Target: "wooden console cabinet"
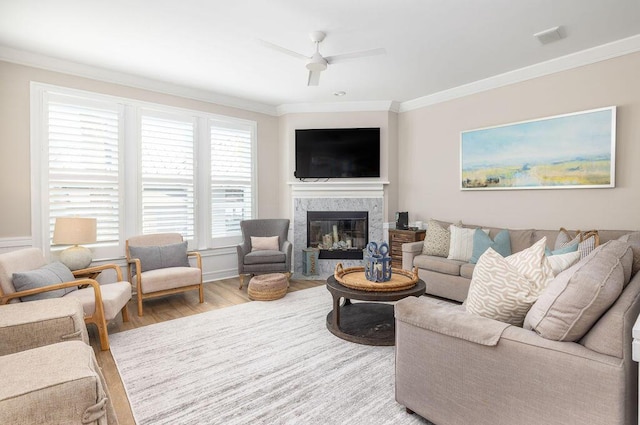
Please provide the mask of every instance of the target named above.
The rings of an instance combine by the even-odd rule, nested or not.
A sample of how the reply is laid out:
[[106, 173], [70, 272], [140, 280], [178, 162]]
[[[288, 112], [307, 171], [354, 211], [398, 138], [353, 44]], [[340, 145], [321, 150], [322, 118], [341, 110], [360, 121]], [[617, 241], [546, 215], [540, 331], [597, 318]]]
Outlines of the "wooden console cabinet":
[[390, 254], [392, 259], [391, 263], [393, 268], [402, 268], [402, 244], [407, 243], [425, 240], [426, 230], [412, 230], [388, 229], [389, 236]]

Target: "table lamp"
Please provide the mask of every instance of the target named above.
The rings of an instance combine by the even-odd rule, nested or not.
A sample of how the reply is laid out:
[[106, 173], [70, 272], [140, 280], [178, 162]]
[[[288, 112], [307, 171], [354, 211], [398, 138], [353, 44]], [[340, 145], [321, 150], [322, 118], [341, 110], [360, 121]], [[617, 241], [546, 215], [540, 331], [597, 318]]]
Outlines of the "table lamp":
[[96, 228], [96, 218], [60, 217], [56, 219], [53, 240], [53, 244], [74, 245], [62, 251], [59, 256], [61, 262], [67, 266], [70, 270], [76, 270], [86, 268], [91, 264], [92, 256], [91, 250], [78, 244], [84, 244], [95, 243], [97, 239]]

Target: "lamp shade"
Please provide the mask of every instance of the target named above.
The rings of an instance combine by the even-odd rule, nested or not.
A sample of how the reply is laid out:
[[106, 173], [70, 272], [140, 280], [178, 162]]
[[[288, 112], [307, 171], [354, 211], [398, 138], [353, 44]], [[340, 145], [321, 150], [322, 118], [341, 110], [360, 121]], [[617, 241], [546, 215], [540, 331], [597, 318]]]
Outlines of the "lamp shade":
[[95, 243], [97, 239], [96, 224], [97, 222], [95, 218], [65, 217], [60, 217], [56, 219], [54, 231], [53, 240], [53, 244], [67, 244], [74, 245]]

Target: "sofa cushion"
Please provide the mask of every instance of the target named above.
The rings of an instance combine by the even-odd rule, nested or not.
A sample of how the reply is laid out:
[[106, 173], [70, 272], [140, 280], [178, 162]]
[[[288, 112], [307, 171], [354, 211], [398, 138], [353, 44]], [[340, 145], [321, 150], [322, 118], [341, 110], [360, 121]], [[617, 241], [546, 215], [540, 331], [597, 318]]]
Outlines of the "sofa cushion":
[[618, 240], [623, 241], [629, 243], [632, 249], [633, 253], [632, 276], [636, 274], [640, 269], [640, 232], [631, 232], [633, 233], [626, 234], [620, 237]]
[[[60, 262], [53, 262], [35, 270], [13, 273], [12, 280], [16, 292], [45, 287], [55, 284], [73, 281], [75, 278], [69, 268]], [[70, 292], [77, 290], [77, 286], [50, 291], [28, 296], [21, 297], [21, 301], [30, 301], [53, 298], [59, 298]]]
[[[453, 260], [457, 260], [465, 262], [469, 262], [470, 258], [472, 257], [473, 251], [475, 228], [464, 228], [451, 225], [449, 227], [451, 234], [449, 252], [447, 258]], [[488, 234], [490, 229], [482, 229], [482, 231]]]
[[544, 254], [546, 240], [544, 238], [531, 247], [525, 250], [505, 258], [490, 248], [481, 257], [474, 270], [467, 299], [464, 304], [468, 312], [491, 318], [521, 327], [527, 312], [552, 277], [550, 266]]
[[533, 242], [534, 232], [536, 232], [532, 229], [516, 229], [514, 230], [508, 230], [510, 237], [511, 253], [516, 253], [524, 250], [532, 246]]
[[465, 262], [456, 260], [448, 260], [450, 259], [435, 256], [419, 255], [414, 258], [414, 266], [416, 266], [420, 269], [424, 269], [441, 273], [450, 275], [459, 276], [460, 274], [460, 269], [462, 265], [466, 264]]
[[523, 327], [533, 330], [545, 338], [560, 341], [576, 341], [584, 336], [605, 311], [616, 301], [626, 283], [626, 269], [630, 270], [633, 255], [629, 244], [619, 241], [609, 241], [577, 264], [561, 273], [552, 281], [528, 313]]
[[190, 267], [187, 252], [187, 241], [184, 242], [157, 246], [129, 246], [129, 251], [130, 257], [139, 259], [141, 264], [141, 272], [158, 269], [172, 267]]
[[449, 229], [442, 226], [436, 220], [430, 219], [427, 225], [422, 253], [428, 255], [443, 257], [447, 257], [449, 252], [450, 240], [450, 233]]
[[460, 266], [460, 276], [469, 279], [471, 279], [473, 275], [473, 272], [475, 268], [476, 264], [470, 263], [465, 263]]
[[468, 262], [476, 264], [481, 255], [489, 248], [491, 248], [504, 257], [511, 255], [510, 235], [508, 230], [502, 230], [493, 239], [486, 233], [480, 229], [476, 229], [474, 235], [472, 256]]

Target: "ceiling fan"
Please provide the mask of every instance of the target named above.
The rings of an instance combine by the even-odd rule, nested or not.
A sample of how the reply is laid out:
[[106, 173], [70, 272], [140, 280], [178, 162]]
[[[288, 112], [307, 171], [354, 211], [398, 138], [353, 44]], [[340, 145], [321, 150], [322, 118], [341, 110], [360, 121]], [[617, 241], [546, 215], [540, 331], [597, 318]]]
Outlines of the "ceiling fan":
[[306, 61], [306, 67], [309, 71], [307, 86], [318, 86], [321, 72], [325, 70], [328, 65], [348, 60], [387, 53], [384, 48], [380, 48], [324, 57], [319, 53], [319, 46], [326, 36], [325, 32], [319, 31], [314, 31], [309, 34], [310, 39], [315, 43], [316, 49], [314, 54], [310, 56], [304, 55], [260, 39], [265, 46], [289, 55]]

